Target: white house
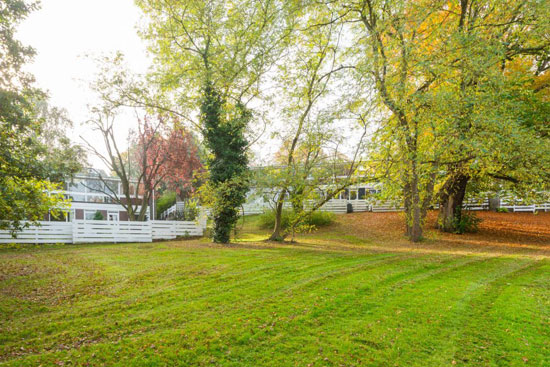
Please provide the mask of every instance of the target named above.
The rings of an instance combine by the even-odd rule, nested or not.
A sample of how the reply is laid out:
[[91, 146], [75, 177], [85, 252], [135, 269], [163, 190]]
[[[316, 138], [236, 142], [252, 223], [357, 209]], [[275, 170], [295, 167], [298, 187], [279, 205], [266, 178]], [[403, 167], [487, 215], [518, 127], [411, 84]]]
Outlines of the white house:
[[[99, 212], [104, 220], [113, 221], [128, 221], [128, 214], [124, 206], [114, 202], [112, 198], [114, 192], [119, 198], [124, 198], [121, 186], [121, 180], [116, 177], [106, 177], [102, 174], [103, 180], [92, 169], [85, 173], [78, 174], [69, 182], [65, 182], [64, 185], [63, 195], [70, 200], [70, 208], [64, 217], [60, 219], [49, 213], [45, 219], [48, 221], [67, 221], [71, 222], [75, 219], [80, 220], [91, 220], [97, 217]], [[135, 192], [135, 185], [131, 185], [130, 188], [133, 200], [137, 200], [132, 204], [139, 204], [142, 196]], [[149, 208], [147, 208], [147, 217], [149, 217]]]

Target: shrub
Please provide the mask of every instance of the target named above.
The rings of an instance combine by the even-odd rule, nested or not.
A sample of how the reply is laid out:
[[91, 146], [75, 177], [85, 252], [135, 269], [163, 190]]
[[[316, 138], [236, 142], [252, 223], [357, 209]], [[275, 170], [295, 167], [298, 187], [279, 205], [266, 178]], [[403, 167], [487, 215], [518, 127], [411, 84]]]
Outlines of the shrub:
[[166, 210], [175, 204], [177, 200], [176, 193], [177, 192], [169, 191], [165, 191], [160, 198], [158, 198], [155, 204], [156, 208], [155, 213], [157, 217]]
[[198, 218], [200, 210], [198, 203], [196, 201], [188, 200], [185, 204], [183, 211], [179, 212], [179, 211], [175, 213], [175, 220], [186, 221], [192, 221]]
[[497, 210], [496, 211], [500, 213], [507, 213], [509, 212], [507, 208], [497, 208]]
[[455, 233], [460, 234], [477, 232], [481, 219], [476, 216], [475, 213], [468, 211], [463, 211], [456, 216], [453, 221], [453, 225], [455, 229]]
[[[319, 227], [326, 226], [332, 223], [334, 219], [334, 214], [329, 212], [316, 211], [307, 216], [301, 224], [306, 226]], [[258, 224], [260, 228], [265, 229], [273, 229], [275, 222], [275, 212], [272, 210], [262, 213], [258, 220]], [[282, 228], [287, 230], [290, 226], [292, 217], [295, 214], [290, 210], [283, 210], [282, 217]]]
[[307, 222], [308, 225], [311, 225], [317, 227], [321, 227], [330, 225], [334, 220], [334, 214], [330, 212], [316, 211], [312, 213], [312, 214]]
[[104, 220], [104, 216], [103, 215], [100, 211], [96, 211], [96, 213], [94, 215], [93, 220]]

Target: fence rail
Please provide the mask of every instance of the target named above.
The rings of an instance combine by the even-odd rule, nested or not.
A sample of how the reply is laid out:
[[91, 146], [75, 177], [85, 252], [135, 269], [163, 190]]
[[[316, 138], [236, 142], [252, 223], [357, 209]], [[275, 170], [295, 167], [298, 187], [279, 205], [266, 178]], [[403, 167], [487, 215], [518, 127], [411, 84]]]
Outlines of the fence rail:
[[71, 222], [39, 222], [40, 226], [31, 226], [18, 233], [16, 238], [12, 238], [10, 231], [0, 231], [0, 243], [95, 243], [150, 242], [154, 240], [169, 239], [185, 236], [202, 236], [206, 227], [206, 215], [202, 214], [198, 221], [159, 221], [137, 222], [111, 221], [79, 220]]
[[0, 243], [72, 243], [73, 239], [73, 227], [71, 222], [42, 222], [40, 227], [33, 226], [26, 228], [17, 234], [17, 239], [14, 239], [9, 231], [0, 231]]

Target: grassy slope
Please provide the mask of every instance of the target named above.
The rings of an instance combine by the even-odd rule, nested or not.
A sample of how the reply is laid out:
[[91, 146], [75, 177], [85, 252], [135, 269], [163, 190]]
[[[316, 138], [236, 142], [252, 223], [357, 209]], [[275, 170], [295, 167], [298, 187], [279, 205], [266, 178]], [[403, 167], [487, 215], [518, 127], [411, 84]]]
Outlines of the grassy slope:
[[[275, 246], [257, 243], [261, 233], [247, 233], [244, 240], [234, 247], [220, 247], [197, 241], [143, 244], [60, 246], [1, 251], [0, 259], [0, 363], [16, 366], [56, 365], [82, 365], [159, 366], [163, 365], [284, 366], [437, 366], [449, 365], [496, 366], [550, 365], [550, 261], [547, 257], [517, 254], [457, 254], [446, 251], [379, 251], [384, 244], [360, 236], [344, 235], [337, 228], [302, 237], [298, 245]], [[343, 242], [330, 238], [346, 238]]]

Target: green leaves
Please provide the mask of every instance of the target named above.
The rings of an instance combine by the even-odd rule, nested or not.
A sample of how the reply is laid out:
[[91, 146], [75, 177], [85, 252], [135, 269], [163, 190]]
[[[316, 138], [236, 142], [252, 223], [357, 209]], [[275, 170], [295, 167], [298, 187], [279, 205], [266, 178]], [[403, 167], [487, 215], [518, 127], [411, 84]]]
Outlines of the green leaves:
[[201, 105], [201, 121], [205, 143], [211, 152], [208, 164], [210, 169], [209, 182], [209, 187], [213, 196], [213, 210], [214, 230], [213, 241], [223, 243], [228, 243], [230, 239], [230, 233], [238, 219], [240, 207], [246, 201], [246, 194], [249, 188], [248, 175], [248, 158], [246, 154], [248, 143], [244, 134], [251, 117], [250, 111], [240, 104], [233, 108], [226, 103], [211, 83], [207, 80], [204, 87]]
[[60, 190], [60, 186], [41, 180], [31, 178], [5, 177], [0, 177], [0, 229], [12, 231], [14, 235], [23, 228], [27, 227], [31, 224], [36, 224], [37, 221], [44, 220], [44, 217], [50, 209], [54, 214], [57, 214], [66, 208], [67, 203], [61, 194], [56, 194], [55, 191]]
[[81, 149], [71, 144], [65, 135], [66, 119], [61, 111], [47, 108], [45, 94], [32, 86], [33, 76], [22, 71], [23, 65], [31, 59], [34, 54], [32, 49], [24, 46], [14, 38], [16, 25], [38, 6], [33, 2], [29, 3], [19, 0], [5, 0], [0, 7], [0, 228], [10, 230], [14, 233], [30, 223], [43, 220], [49, 209], [56, 212], [64, 208], [65, 201], [62, 196], [54, 193], [59, 187], [49, 181], [58, 182], [79, 170], [83, 153]]

